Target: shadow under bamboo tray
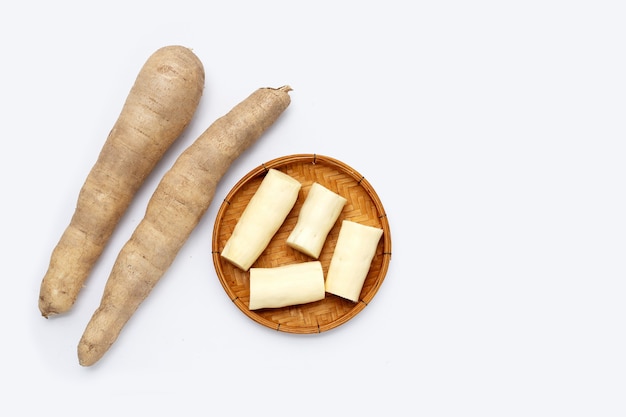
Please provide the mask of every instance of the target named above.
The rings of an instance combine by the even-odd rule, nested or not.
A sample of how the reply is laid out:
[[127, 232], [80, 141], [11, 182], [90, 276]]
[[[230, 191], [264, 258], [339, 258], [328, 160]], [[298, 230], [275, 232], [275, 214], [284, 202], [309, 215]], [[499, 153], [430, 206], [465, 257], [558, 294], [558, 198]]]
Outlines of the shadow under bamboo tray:
[[[376, 294], [384, 280], [391, 257], [391, 239], [388, 221], [382, 204], [374, 189], [362, 175], [348, 165], [331, 157], [313, 154], [296, 154], [278, 158], [265, 163], [252, 170], [239, 181], [227, 195], [219, 208], [214, 226], [212, 241], [212, 254], [216, 272], [225, 291], [236, 306], [246, 315], [257, 323], [278, 331], [301, 334], [318, 333], [332, 329], [350, 320], [366, 307]], [[322, 300], [305, 304], [271, 309], [249, 310], [249, 271], [244, 272], [222, 258], [220, 254], [245, 208], [259, 186], [265, 175], [272, 168], [279, 170], [300, 181], [302, 186], [294, 207], [267, 247], [252, 267], [269, 268], [314, 260], [312, 258], [287, 246], [285, 241], [295, 226], [300, 209], [314, 181], [347, 199], [346, 204], [328, 236], [318, 259], [326, 276], [338, 237], [342, 219], [384, 229], [357, 303], [353, 302], [329, 293]]]

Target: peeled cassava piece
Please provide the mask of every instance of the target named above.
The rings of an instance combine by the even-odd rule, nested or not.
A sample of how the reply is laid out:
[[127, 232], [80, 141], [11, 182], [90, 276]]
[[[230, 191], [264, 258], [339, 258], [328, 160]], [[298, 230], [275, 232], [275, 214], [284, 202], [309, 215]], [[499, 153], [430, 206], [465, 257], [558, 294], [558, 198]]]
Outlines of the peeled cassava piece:
[[234, 229], [232, 234], [226, 243], [221, 253], [222, 257], [243, 271], [247, 271], [258, 258], [268, 245], [272, 238], [283, 223], [295, 204], [302, 184], [294, 178], [276, 169], [269, 169], [257, 190], [244, 210]]
[[320, 261], [311, 261], [270, 268], [250, 268], [250, 290], [249, 309], [254, 310], [264, 308], [277, 308], [307, 303], [320, 300], [325, 297], [324, 276]]
[[343, 208], [347, 201], [347, 199], [316, 182], [312, 185], [299, 213], [296, 225], [286, 240], [287, 245], [315, 259], [318, 259], [328, 234], [337, 220]]
[[124, 326], [173, 262], [177, 254], [203, 216], [212, 201], [218, 183], [236, 158], [256, 141], [278, 118], [290, 103], [289, 86], [278, 88], [260, 88], [207, 128], [178, 158], [161, 180], [150, 199], [144, 217], [118, 255], [106, 284], [100, 304], [89, 321], [77, 348], [79, 363], [84, 366], [90, 366], [99, 361], [117, 339]]
[[327, 292], [355, 302], [359, 299], [360, 293], [370, 268], [379, 241], [383, 233], [382, 229], [357, 223], [353, 221], [343, 220], [341, 226], [340, 231], [327, 273], [325, 287]]
[[74, 213], [69, 224], [52, 252], [48, 269], [41, 283], [38, 305], [43, 317], [66, 312], [70, 310], [93, 267], [103, 251], [121, 217], [139, 188], [167, 150], [186, 128], [195, 112], [203, 91], [205, 77], [203, 65], [190, 49], [182, 46], [166, 46], [152, 54], [141, 69], [130, 91], [121, 111], [79, 193]]

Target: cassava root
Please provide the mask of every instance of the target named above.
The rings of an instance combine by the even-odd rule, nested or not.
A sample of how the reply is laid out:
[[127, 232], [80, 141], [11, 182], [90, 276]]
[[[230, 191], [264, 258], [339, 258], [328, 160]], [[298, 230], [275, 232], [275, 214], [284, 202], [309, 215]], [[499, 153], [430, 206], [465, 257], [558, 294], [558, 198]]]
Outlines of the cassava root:
[[214, 122], [181, 154], [159, 183], [148, 204], [144, 217], [118, 255], [106, 284], [100, 304], [89, 321], [77, 347], [79, 363], [83, 366], [90, 366], [99, 361], [117, 339], [124, 326], [173, 262], [177, 254], [210, 205], [218, 183], [234, 160], [260, 137], [271, 126], [290, 104], [289, 86], [278, 88], [260, 88], [225, 115]]
[[205, 76], [202, 63], [189, 48], [174, 45], [161, 48], [151, 55], [141, 69], [130, 91], [121, 111], [79, 193], [74, 213], [67, 227], [52, 252], [48, 268], [41, 283], [38, 304], [41, 313], [44, 317], [67, 312], [74, 305], [80, 291], [136, 192], [167, 150], [186, 128], [195, 112], [203, 92]]

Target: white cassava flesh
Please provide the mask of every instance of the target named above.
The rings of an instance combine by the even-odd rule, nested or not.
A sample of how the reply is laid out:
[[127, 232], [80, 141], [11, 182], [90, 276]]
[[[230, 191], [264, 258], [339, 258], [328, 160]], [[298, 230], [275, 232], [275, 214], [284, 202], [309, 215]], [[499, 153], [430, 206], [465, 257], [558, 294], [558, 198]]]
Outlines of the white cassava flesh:
[[277, 308], [308, 303], [320, 300], [325, 297], [324, 276], [320, 261], [311, 261], [270, 268], [250, 268], [250, 292], [249, 309], [254, 310], [264, 308]]
[[329, 267], [326, 279], [325, 288], [326, 292], [333, 294], [352, 301], [357, 302], [372, 262], [379, 241], [383, 233], [382, 229], [351, 221], [343, 220], [335, 248]]
[[301, 183], [294, 178], [276, 169], [269, 169], [257, 190], [244, 210], [224, 248], [221, 253], [222, 257], [243, 271], [247, 271], [263, 252], [294, 206], [301, 188]]
[[295, 227], [286, 240], [287, 245], [315, 259], [318, 259], [329, 232], [337, 220], [343, 208], [347, 201], [347, 199], [316, 182], [312, 185], [298, 215], [298, 219]]

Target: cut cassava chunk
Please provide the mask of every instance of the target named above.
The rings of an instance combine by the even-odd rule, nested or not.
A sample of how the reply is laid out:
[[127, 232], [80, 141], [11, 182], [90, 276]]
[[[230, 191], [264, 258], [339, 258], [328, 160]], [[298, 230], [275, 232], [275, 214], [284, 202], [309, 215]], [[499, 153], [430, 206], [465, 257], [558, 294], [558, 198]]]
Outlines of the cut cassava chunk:
[[298, 219], [295, 227], [287, 239], [285, 244], [317, 260], [321, 251], [329, 232], [337, 220], [343, 208], [346, 203], [347, 199], [314, 181], [298, 215]]
[[301, 183], [294, 178], [278, 170], [271, 168], [267, 173], [257, 190], [244, 210], [224, 248], [221, 252], [222, 257], [243, 271], [247, 271], [263, 252], [294, 206], [301, 188]]
[[372, 262], [379, 241], [383, 233], [382, 229], [347, 220], [343, 220], [327, 275], [325, 286], [326, 292], [333, 294], [352, 301], [357, 302]]
[[264, 308], [277, 308], [308, 303], [320, 300], [325, 297], [324, 276], [320, 261], [311, 261], [270, 268], [250, 268], [250, 292], [249, 309], [254, 310]]

